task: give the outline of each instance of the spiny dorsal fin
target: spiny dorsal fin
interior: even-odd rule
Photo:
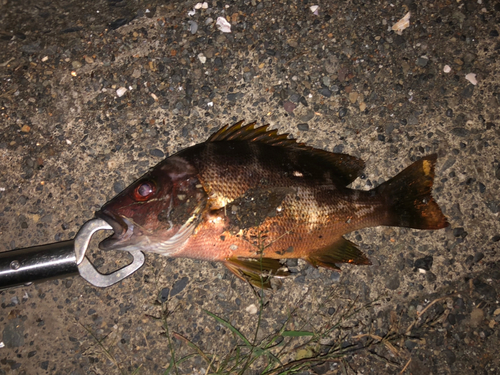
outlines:
[[[244,125],[242,120],[231,126],[226,125],[209,137],[208,142],[231,141],[246,141],[263,143],[271,145],[290,146],[295,145],[306,146],[303,144],[299,144],[294,138],[288,138],[288,133],[278,135],[276,130],[272,130],[268,131],[269,124],[255,128],[256,122],[254,122]]]
[[[270,125],[265,125],[255,128],[256,121],[243,126],[243,121],[240,121],[231,126],[227,124],[208,138],[207,142],[240,141],[256,142],[274,146],[278,146],[309,153],[313,156],[318,157],[331,166],[332,169],[337,172],[339,180],[346,185],[350,184],[353,181],[359,176],[364,168],[364,162],[360,159],[349,155],[333,153],[308,146],[303,143],[297,142],[294,138],[290,138],[288,133],[278,135],[278,130],[268,130]]]

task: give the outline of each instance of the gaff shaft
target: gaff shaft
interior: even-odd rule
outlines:
[[[79,272],[74,245],[74,240],[61,242],[9,251],[0,253],[0,289],[8,288],[20,285],[24,285],[39,281],[55,278],[59,278],[78,274]]]

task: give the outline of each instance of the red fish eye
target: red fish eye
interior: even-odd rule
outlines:
[[[138,201],[144,201],[150,198],[155,192],[155,187],[153,183],[146,181],[140,184],[135,188],[134,193],[134,199]]]

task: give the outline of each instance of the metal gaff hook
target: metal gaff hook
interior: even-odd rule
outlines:
[[[102,274],[97,271],[88,259],[86,254],[92,235],[101,230],[109,230],[113,228],[103,219],[96,218],[85,223],[73,240],[9,251],[0,253],[0,289],[29,284],[33,282],[79,274],[92,285],[100,287],[108,287],[124,279],[140,268],[145,262],[144,254],[138,250],[127,251],[133,256],[133,261],[128,265],[109,274]]]

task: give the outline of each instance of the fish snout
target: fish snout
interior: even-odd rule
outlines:
[[[106,250],[119,249],[126,246],[128,241],[133,233],[134,227],[133,223],[129,220],[127,218],[115,215],[105,210],[100,211],[96,212],[95,216],[104,220],[113,228],[114,234],[99,243],[99,248],[102,250]]]

